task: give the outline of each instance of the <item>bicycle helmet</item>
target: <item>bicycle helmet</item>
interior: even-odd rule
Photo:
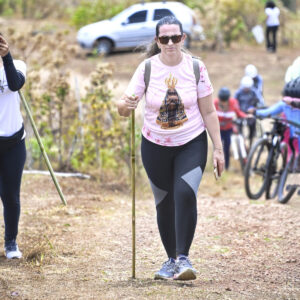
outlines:
[[[219,91],[218,96],[221,101],[228,101],[230,96],[230,90],[226,87],[222,87]]]
[[[250,88],[252,87],[254,83],[252,78],[249,76],[244,76],[241,81],[241,87],[244,88]]]
[[[300,76],[300,56],[294,60],[294,62],[288,68],[285,75],[285,83],[287,83],[294,79],[295,79]]]
[[[252,64],[250,64],[246,66],[245,71],[245,76],[248,76],[252,78],[255,78],[258,74],[257,68]]]
[[[283,91],[283,96],[287,96],[295,98],[300,98],[300,76],[296,78],[285,84]]]

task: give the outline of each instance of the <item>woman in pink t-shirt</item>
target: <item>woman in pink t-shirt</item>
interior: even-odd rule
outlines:
[[[134,74],[124,95],[118,103],[118,110],[121,116],[128,117],[145,94],[145,110],[141,150],[143,163],[151,184],[156,204],[158,225],[162,241],[168,256],[167,260],[155,275],[155,279],[167,279],[190,280],[196,278],[196,272],[188,258],[189,251],[195,231],[197,219],[197,192],[207,160],[207,141],[206,128],[214,145],[213,156],[213,162],[220,176],[224,168],[224,158],[221,140],[219,123],[212,97],[213,89],[205,65],[199,59],[197,67],[200,74],[198,84],[196,80],[192,56],[182,51],[182,47],[186,37],[182,29],[182,25],[175,17],[165,17],[157,23],[155,41],[147,54],[151,66],[150,81],[146,88],[145,79],[145,60],[140,64]]]

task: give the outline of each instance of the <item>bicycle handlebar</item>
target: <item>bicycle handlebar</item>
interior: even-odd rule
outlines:
[[[300,123],[297,123],[293,121],[286,119],[275,117],[270,117],[276,121],[283,123],[287,123],[295,127],[300,128]]]
[[[285,124],[289,124],[295,127],[300,128],[300,123],[295,122],[287,119],[276,117],[268,116],[266,117],[256,116],[254,117],[261,120],[266,119],[273,119],[274,121],[279,122]]]

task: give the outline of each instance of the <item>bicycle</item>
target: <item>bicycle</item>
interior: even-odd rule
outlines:
[[[280,177],[284,170],[287,162],[287,144],[282,143],[284,131],[287,127],[283,118],[272,117],[273,126],[271,131],[264,133],[263,137],[257,140],[253,145],[249,153],[245,169],[245,190],[248,197],[255,200],[261,197],[264,192],[266,192],[266,199],[274,198],[277,194]]]
[[[298,177],[297,179],[294,173],[297,173],[296,167],[294,167],[296,155],[295,154],[295,148],[293,143],[293,139],[290,139],[289,142],[290,147],[292,151],[292,154],[286,166],[280,179],[278,193],[278,202],[284,204],[288,202],[300,186]],[[287,121],[287,123],[299,129],[300,129],[300,124],[291,121]],[[295,133],[300,135],[300,131]],[[300,194],[300,188],[297,193]]]

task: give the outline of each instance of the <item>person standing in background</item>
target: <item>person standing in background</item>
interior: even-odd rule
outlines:
[[[17,60],[13,60],[9,50],[9,45],[0,33],[0,54],[3,64],[0,69],[0,195],[4,209],[5,237],[5,254],[8,259],[17,258],[21,258],[22,254],[20,251],[16,242],[20,213],[20,193],[21,179],[26,158],[25,135],[22,116],[20,110],[20,99],[17,91],[22,88],[25,82],[26,70],[26,65],[23,61]]]
[[[245,68],[245,76],[248,76],[252,78],[253,80],[253,88],[256,89],[257,93],[259,96],[259,101],[260,103],[264,103],[263,92],[263,81],[262,77],[258,72],[257,68],[252,64],[248,64]]]
[[[278,29],[280,24],[279,18],[280,12],[279,8],[275,5],[274,1],[267,1],[265,8],[266,20],[266,46],[268,51],[271,52],[276,52],[277,46],[277,42],[276,38]]]
[[[254,107],[255,108],[259,106],[263,106],[265,104],[261,102],[260,103],[260,98],[258,93],[256,89],[253,87],[254,83],[252,78],[249,76],[244,76],[241,81],[240,86],[240,87],[235,93],[234,97],[238,102],[241,110],[245,113],[251,113]],[[249,144],[251,147],[256,131],[256,120],[253,118],[249,118],[248,120],[247,118],[247,123],[249,130],[249,134],[248,138],[249,140]]]

